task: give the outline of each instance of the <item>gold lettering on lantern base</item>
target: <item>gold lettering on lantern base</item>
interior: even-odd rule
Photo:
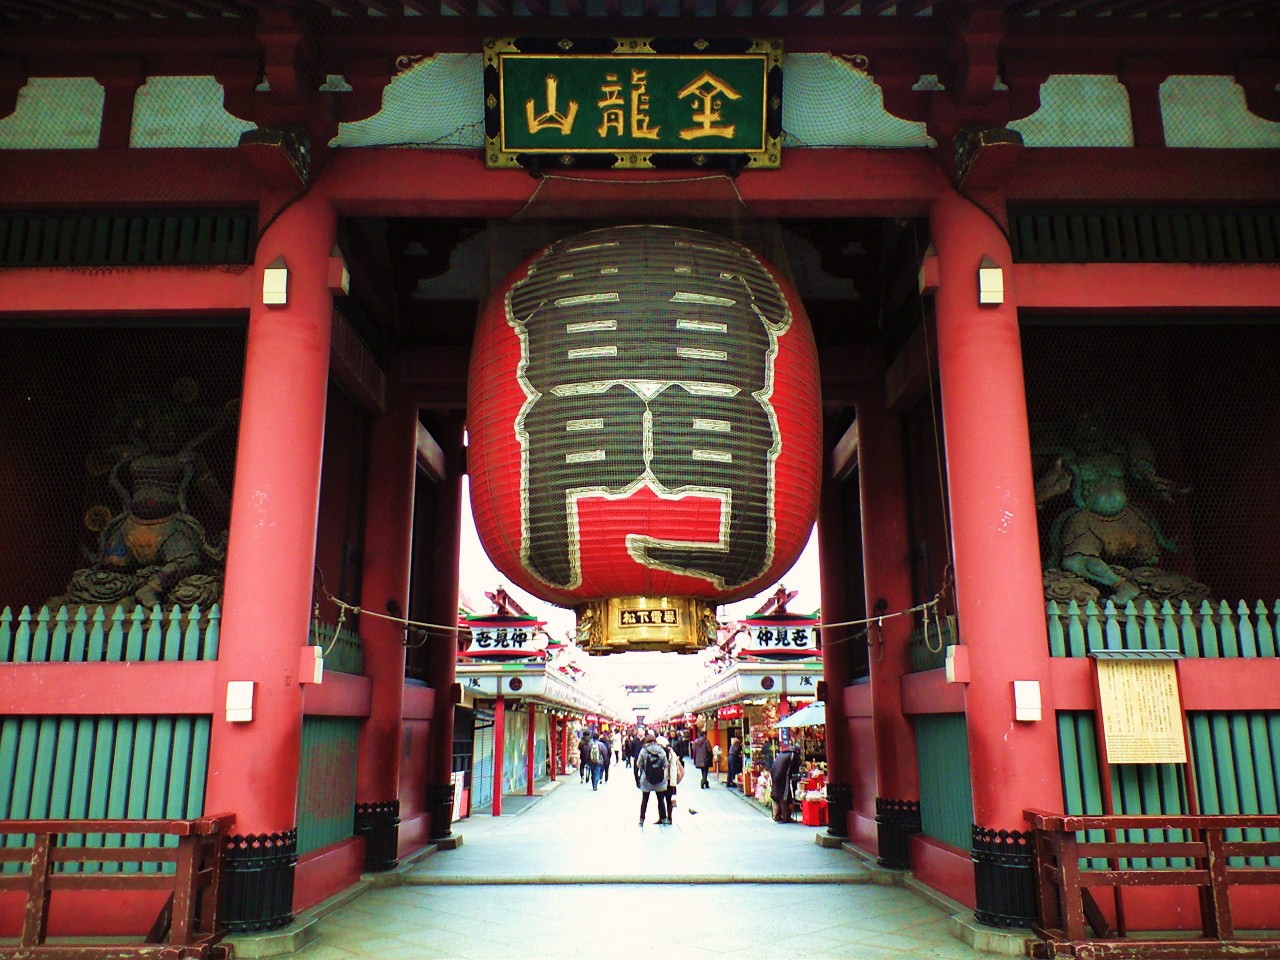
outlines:
[[[680,597],[638,597],[632,596],[592,601],[577,609],[579,642],[589,654],[597,655],[634,650],[692,653],[715,642],[718,627],[714,607],[704,600]]]

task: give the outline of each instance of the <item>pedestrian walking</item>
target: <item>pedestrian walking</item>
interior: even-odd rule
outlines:
[[[608,782],[612,755],[611,739],[607,734],[601,733],[597,741],[599,745],[601,758],[601,778],[604,782]]]
[[[691,756],[693,764],[700,772],[701,778],[700,789],[709,789],[708,776],[713,757],[713,749],[704,732],[699,732],[698,736],[691,744]]]
[[[684,765],[679,755],[666,737],[658,736],[655,742],[665,750],[667,757],[667,823],[670,824],[676,804],[677,787],[684,775]]]
[[[658,824],[670,824],[670,813],[666,791],[668,774],[667,751],[657,743],[655,735],[649,732],[635,758],[633,769],[636,785],[642,792],[639,819],[640,826],[644,826],[650,794],[655,794],[657,798]]]
[[[595,736],[588,740],[588,760],[591,782],[593,790],[597,790],[601,779],[606,752],[606,748],[599,736]]]
[[[621,755],[623,743],[621,733],[615,730],[612,735],[611,743],[613,754],[612,758],[614,762],[620,762],[622,758]]]
[[[592,736],[590,730],[584,730],[581,735],[578,742],[579,764],[580,783],[586,783],[590,773],[590,751],[592,740]]]

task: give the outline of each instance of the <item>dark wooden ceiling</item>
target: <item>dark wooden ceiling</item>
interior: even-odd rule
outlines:
[[[767,17],[785,19],[822,17],[902,19],[949,15],[970,4],[970,0],[600,0],[591,3],[586,0],[284,0],[269,4],[232,0],[0,0],[0,17],[11,23],[23,21],[126,21],[254,17],[263,6],[287,7],[299,13],[348,18],[475,18],[481,21],[496,17],[601,18],[675,17],[696,18],[729,17]],[[1275,18],[1278,0],[995,0],[1010,16],[1136,20]]]

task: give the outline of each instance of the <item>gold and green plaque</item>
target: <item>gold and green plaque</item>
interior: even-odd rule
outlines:
[[[490,168],[523,167],[538,170],[586,168],[778,168],[781,160],[781,43],[773,40],[686,40],[620,39],[557,40],[517,38],[485,42],[486,162]]]

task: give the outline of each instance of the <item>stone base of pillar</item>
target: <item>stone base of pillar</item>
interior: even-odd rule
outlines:
[[[920,802],[876,797],[875,801],[878,845],[877,864],[892,869],[910,869],[909,837],[922,831]]]
[[[452,832],[453,797],[454,793],[452,784],[427,785],[425,801],[425,811],[429,816],[429,839],[434,841],[449,837]]]
[[[249,835],[234,835],[228,838],[224,865],[221,915],[228,933],[253,933],[282,929],[293,921],[292,905],[297,854],[297,829],[280,833]]]
[[[975,824],[972,828],[972,855],[975,873],[976,920],[986,925],[1005,928],[1030,928],[1036,921],[1036,908],[1033,833],[983,828]]]
[[[366,840],[365,870],[372,872],[380,872],[393,869],[399,864],[398,853],[398,834],[400,804],[398,800],[370,803],[356,803],[355,808],[354,833]]]
[[[852,807],[852,789],[849,784],[827,783],[826,792],[828,808],[828,824],[827,833],[831,836],[841,838],[848,838],[847,820]]]

